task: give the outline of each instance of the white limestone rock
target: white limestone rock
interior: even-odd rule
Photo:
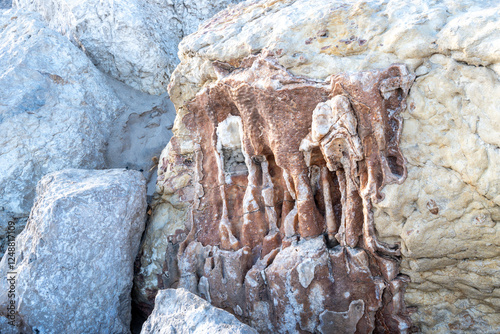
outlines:
[[[417,306],[418,310],[414,318],[425,333],[445,333],[451,330],[490,333],[500,332],[500,277],[499,273],[500,261],[500,142],[500,83],[498,74],[486,67],[478,67],[460,63],[443,55],[434,55],[424,62],[427,73],[418,77],[409,96],[409,108],[403,115],[405,119],[401,143],[402,152],[408,161],[408,178],[402,186],[386,186],[386,199],[379,204],[375,214],[378,231],[388,241],[402,241],[404,260],[401,269],[413,279],[406,293],[407,304]]]
[[[239,2],[240,0],[201,1],[197,0],[147,0],[143,1],[133,0],[114,1],[110,0],[14,0],[14,6],[41,13],[50,26],[68,37],[84,50],[97,67],[103,71],[135,88],[151,94],[160,94],[166,92],[170,75],[178,63],[177,46],[182,38],[195,30],[201,22],[233,3]]]
[[[155,307],[151,315],[144,324],[142,328],[141,334],[168,334],[172,333],[185,334],[209,334],[213,333],[228,334],[257,334],[258,332],[250,327],[242,323],[233,315],[228,312],[210,305],[207,301],[184,289],[167,289],[158,291],[155,301]]]
[[[144,227],[146,212],[146,192],[145,179],[138,171],[108,170],[101,171],[69,169],[44,176],[37,186],[37,200],[34,206],[26,229],[15,239],[15,265],[9,266],[7,252],[0,263],[0,313],[5,317],[9,301],[7,277],[13,277],[7,272],[16,272],[15,294],[16,322],[23,322],[35,333],[129,333],[130,319],[130,292],[132,287],[133,265]],[[1,333],[8,328],[0,328]]]
[[[218,79],[211,62],[217,60],[236,66],[242,58],[265,49],[272,51],[280,63],[294,74],[319,79],[347,71],[351,72],[385,67],[393,63],[404,63],[418,76],[410,92],[401,141],[402,152],[408,161],[408,179],[401,185],[391,185],[384,188],[385,200],[375,206],[375,218],[379,237],[389,242],[401,242],[403,253],[402,271],[413,279],[406,292],[406,305],[417,306],[412,316],[415,325],[424,333],[474,332],[481,333],[500,333],[500,241],[500,59],[499,54],[500,36],[499,3],[493,0],[436,1],[420,0],[411,2],[399,0],[385,1],[374,0],[350,2],[340,1],[304,0],[290,1],[252,0],[219,13],[196,32],[183,40],[179,47],[180,64],[172,75],[169,92],[178,114],[173,130],[177,146],[186,147],[186,157],[194,151],[187,130],[180,121],[188,112],[184,105],[204,87]],[[173,205],[189,187],[169,187],[174,167],[160,171],[166,181],[158,182],[158,203],[151,226],[163,227],[162,217],[187,217],[187,210]],[[144,250],[144,254],[164,254],[165,244],[157,243]],[[178,157],[170,156],[166,150],[165,157],[171,160]],[[159,235],[163,230],[155,229],[152,233]]]
[[[42,176],[50,172],[70,167],[97,168],[105,168],[105,153],[111,125],[124,106],[107,84],[105,78],[85,56],[82,52],[59,34],[43,24],[39,15],[22,11],[9,10],[0,14],[0,209],[5,214],[0,219],[17,219],[27,215],[33,203],[35,185]]]
[[[47,28],[41,20],[40,15],[19,10],[9,10],[0,15],[0,134],[0,234],[0,257],[3,253],[5,240],[4,236],[8,221],[15,221],[17,233],[21,232],[33,202],[36,183],[44,174],[67,168],[125,168],[141,170],[149,182],[149,195],[153,195],[156,179],[155,169],[157,162],[154,157],[158,157],[170,138],[175,111],[166,93],[156,97],[134,89],[101,73],[82,52],[54,30]]]

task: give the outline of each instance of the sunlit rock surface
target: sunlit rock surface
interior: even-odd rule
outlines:
[[[105,168],[105,158],[106,146],[113,120],[119,115],[123,105],[111,88],[107,85],[105,76],[95,68],[85,55],[66,39],[43,24],[39,15],[22,11],[9,10],[0,15],[0,183],[0,207],[4,214],[0,216],[3,226],[7,220],[16,220],[27,216],[33,203],[36,184],[44,174],[70,167],[95,168]],[[22,230],[20,221],[18,225],[18,233]]]
[[[15,272],[15,321],[20,328],[25,327],[20,333],[128,333],[130,324],[130,293],[133,275],[133,264],[145,223],[146,211],[146,186],[144,177],[137,171],[111,170],[101,171],[68,169],[47,175],[39,183],[37,189],[37,199],[32,211],[26,228],[15,240],[15,264],[11,266],[8,259],[11,255],[6,253],[0,265],[0,315],[5,317],[10,300],[9,296],[11,272]],[[0,327],[2,334],[13,328],[2,320]]]
[[[200,23],[239,0],[220,0],[216,1],[204,0],[176,0],[170,1],[144,0],[123,0],[119,1],[107,0],[14,0],[14,6],[28,10],[39,12],[46,20],[50,27],[60,32],[72,40],[74,44],[82,48],[96,66],[104,72],[136,89],[152,94],[160,94],[166,92],[171,73],[179,62],[177,55],[179,41],[185,36],[195,31]]]
[[[156,179],[156,160],[170,138],[175,112],[167,93],[155,97],[130,87],[100,72],[85,55],[85,54],[57,32],[47,27],[42,21],[40,15],[20,10],[9,10],[0,15],[0,129],[2,135],[0,139],[0,257],[3,253],[5,242],[4,236],[9,221],[15,221],[17,234],[22,231],[33,202],[36,184],[41,177],[47,173],[71,167],[88,168],[125,168],[141,170],[149,182],[149,195],[153,195]]]
[[[190,205],[185,201],[200,193],[192,165],[196,160],[197,142],[183,120],[193,116],[188,103],[201,91],[229,72],[242,66],[241,61],[246,57],[266,49],[275,55],[277,63],[295,75],[321,80],[336,74],[384,68],[394,63],[404,63],[417,77],[409,93],[401,138],[401,150],[407,161],[408,176],[403,184],[388,185],[384,191],[385,199],[374,205],[374,219],[379,239],[391,243],[400,242],[402,254],[401,271],[411,278],[404,300],[411,310],[414,329],[427,333],[472,332],[495,333],[499,331],[500,294],[499,262],[500,180],[499,122],[500,70],[498,4],[494,1],[419,1],[410,3],[403,1],[373,1],[354,3],[303,0],[299,1],[249,1],[219,14],[196,33],[185,38],[180,46],[181,63],[173,74],[169,92],[178,114],[174,128],[174,137],[161,156],[157,199],[143,248],[142,266],[137,282],[146,303],[148,293],[153,294],[156,288],[179,284],[170,274],[183,269],[170,260],[182,246],[181,242],[191,228]],[[232,146],[228,169],[244,164],[232,140],[221,140],[221,148]],[[355,316],[355,306],[348,305],[342,311]],[[207,284],[200,281],[200,295]],[[304,276],[302,280],[305,285],[309,279]],[[215,160],[212,168],[218,168]]]
[[[184,289],[168,289],[159,291],[156,297],[155,308],[152,314],[144,324],[142,329],[141,334],[169,334],[173,333],[194,334],[209,334],[213,333],[230,334],[258,334],[255,330],[250,327],[239,322],[234,316],[227,312],[210,305],[207,301]]]

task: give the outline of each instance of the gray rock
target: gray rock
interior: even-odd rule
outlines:
[[[108,76],[108,84],[125,105],[125,109],[112,124],[110,138],[108,142],[105,160],[106,168],[126,168],[140,170],[148,181],[148,195],[152,196],[155,190],[157,176],[156,167],[160,154],[172,136],[172,127],[176,114],[175,109],[167,93],[157,96],[144,93]]]
[[[35,333],[128,333],[130,324],[130,292],[132,287],[133,265],[144,227],[146,206],[145,180],[139,172],[113,169],[101,171],[69,169],[45,176],[38,184],[36,201],[26,228],[15,240],[15,264],[11,267],[8,262],[11,255],[7,252],[0,263],[0,315],[6,316],[7,306],[10,302],[8,294],[10,286],[6,279],[14,276],[8,272],[15,272],[15,321],[21,325],[25,324]]]
[[[7,247],[7,242],[9,234],[14,237],[18,235],[24,228],[27,221],[27,217],[20,218],[18,217],[14,217],[10,214],[0,210],[0,260],[3,255]]]
[[[159,94],[166,92],[171,73],[179,62],[177,55],[177,46],[183,37],[195,31],[200,23],[232,3],[240,2],[242,0],[170,0],[166,1],[148,0],[141,1],[135,0],[114,1],[110,0],[14,0],[15,6],[41,13],[51,27],[66,35],[77,45],[81,47],[101,70],[137,89],[153,94]]]
[[[105,155],[111,124],[122,110],[124,106],[107,84],[106,79],[85,56],[81,51],[58,33],[43,24],[39,15],[11,9],[0,15],[0,134],[0,206],[3,210],[2,227],[7,219],[16,219],[27,216],[33,202],[36,183],[45,174],[66,168],[105,168]]]
[[[0,0],[0,9],[8,9],[12,7],[12,0]]]
[[[154,156],[158,156],[170,139],[175,110],[166,93],[159,96],[153,96],[134,89],[100,72],[85,55],[85,54],[57,32],[45,26],[40,15],[19,10],[9,10],[0,15],[0,134],[0,234],[0,258],[3,254],[8,221],[15,222],[17,234],[22,231],[33,202],[36,183],[45,174],[67,168],[126,168],[140,170],[149,182],[149,196],[154,192],[156,177]]]
[[[210,305],[207,301],[184,289],[167,289],[158,291],[155,301],[155,307],[153,312],[144,324],[142,328],[141,334],[148,334],[152,333],[161,334],[169,334],[173,333],[182,334],[194,333],[199,334],[217,333],[222,334],[257,334],[257,331],[237,320],[235,316],[223,310]]]

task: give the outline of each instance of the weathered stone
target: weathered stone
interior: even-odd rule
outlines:
[[[500,330],[500,322],[497,315],[500,311],[500,279],[497,272],[500,262],[500,244],[498,240],[500,215],[498,167],[500,163],[497,139],[498,98],[500,91],[497,75],[489,69],[462,64],[441,55],[435,55],[425,62],[430,71],[416,80],[409,98],[410,107],[405,115],[405,125],[402,137],[402,150],[408,161],[408,178],[400,189],[390,186],[386,187],[386,199],[379,204],[374,216],[381,236],[388,241],[402,240],[402,250],[403,256],[402,271],[412,278],[407,295],[407,303],[418,307],[413,317],[425,333],[446,333],[452,330],[494,333]],[[399,206],[391,206],[390,202],[399,202]]]
[[[335,313],[348,311],[351,302],[367,304],[361,315],[351,317],[350,326],[363,332],[371,331],[380,326],[403,332],[410,327],[402,301],[405,278],[398,276],[398,251],[378,242],[374,230],[371,203],[381,200],[380,189],[387,183],[402,182],[406,175],[404,161],[398,148],[401,121],[398,115],[405,107],[405,97],[414,78],[403,65],[395,65],[383,70],[333,76],[325,81],[315,81],[293,76],[278,65],[272,55],[265,54],[244,59],[234,72],[229,64],[214,63],[219,79],[198,94],[187,106],[189,113],[182,120],[197,148],[190,162],[175,160],[170,164],[163,164],[161,169],[167,173],[169,166],[181,165],[186,174],[174,173],[158,182],[159,187],[178,189],[193,187],[183,203],[189,222],[187,239],[178,247],[178,269],[167,273],[179,275],[170,285],[188,289],[203,296],[214,305],[230,311],[255,326],[258,330],[284,333],[299,329],[313,333],[319,325],[319,315],[323,314],[325,331],[338,325],[331,325]],[[335,254],[346,252],[355,253],[337,263],[328,257],[323,237],[316,238],[327,257],[318,266],[323,273],[324,284],[313,278],[316,266],[311,262],[317,255],[306,247],[294,249],[297,238],[319,237],[326,231],[329,245],[341,244]],[[266,279],[256,288],[244,282],[258,259],[269,255]],[[359,257],[363,257],[362,277],[357,277],[354,270],[347,270],[342,279],[331,276],[328,267],[341,274]],[[139,289],[144,289],[146,272],[142,270],[137,281]],[[153,288],[139,301],[146,304],[156,292]],[[329,302],[309,301],[310,294],[320,299],[330,295]],[[181,149],[172,141],[170,151],[181,156]],[[284,278],[284,273],[293,270],[299,264],[293,278]],[[269,311],[263,320],[259,311],[263,306]],[[293,260],[295,253],[304,261]],[[186,175],[186,180],[179,183],[178,178]],[[337,294],[342,288],[349,295]]]
[[[198,94],[235,68],[245,67],[241,60],[265,49],[275,54],[276,62],[294,75],[320,80],[346,71],[356,72],[386,67],[394,63],[403,63],[418,76],[408,96],[408,108],[402,113],[405,123],[401,137],[401,151],[407,160],[408,178],[404,185],[387,185],[385,199],[374,204],[374,220],[379,238],[389,243],[401,242],[402,271],[412,278],[405,303],[413,307],[412,321],[424,333],[448,333],[452,331],[500,332],[498,281],[500,203],[498,123],[498,96],[500,68],[497,42],[499,38],[498,4],[494,1],[426,1],[355,2],[307,0],[291,1],[250,1],[218,14],[196,33],[185,38],[179,47],[181,62],[172,76],[169,92],[178,112],[172,141],[163,153],[164,167],[160,167],[157,199],[152,224],[158,227],[156,235],[163,233],[164,216],[176,220],[176,228],[189,230],[193,223],[186,201],[198,202],[207,194],[200,188],[196,168],[189,165],[198,158],[200,147],[186,123],[193,114],[188,105]],[[152,268],[149,263],[157,261],[161,266],[165,245],[158,241],[143,248],[143,270]],[[268,305],[262,302],[255,309],[264,320]],[[256,291],[264,283],[255,273]],[[354,158],[357,146],[354,138],[350,146]],[[315,180],[321,180],[321,171],[314,171]],[[318,110],[317,115],[328,115],[329,111]],[[343,127],[348,133],[350,121]],[[283,198],[289,204],[294,198]],[[349,312],[347,307],[336,312]],[[333,201],[339,194],[331,193]],[[331,111],[332,101],[326,105]]]
[[[84,54],[56,32],[44,26],[37,14],[11,10],[0,14],[0,101],[0,169],[0,208],[3,212],[1,220],[17,220],[27,216],[33,203],[35,185],[41,177],[47,173],[69,167],[101,168],[105,166],[106,141],[109,137],[109,129],[123,105],[107,85],[104,77],[85,56]],[[19,233],[22,224],[18,221]]]
[[[155,190],[156,182],[158,158],[172,135],[171,129],[175,118],[175,109],[168,97],[168,92],[158,96],[145,93],[132,88],[107,76],[108,86],[113,89],[118,98],[124,105],[122,111],[112,124],[110,128],[110,134],[106,148],[105,163],[105,168],[127,168],[141,171],[148,182],[148,196],[152,196]]]
[[[131,0],[123,1],[79,0],[75,1],[63,0],[14,0],[14,6],[40,13],[52,28],[69,37],[74,44],[82,48],[97,67],[117,79],[135,88],[151,94],[160,94],[166,92],[171,73],[179,62],[177,55],[177,47],[183,37],[195,31],[200,23],[231,4],[239,2],[241,0],[221,0],[216,2],[208,0],[184,0],[162,1],[151,0],[141,1]]]
[[[234,316],[227,312],[212,306],[208,302],[184,289],[167,289],[159,291],[156,297],[155,303],[155,307],[152,314],[144,324],[142,329],[141,334],[157,333],[160,334],[179,333],[186,334],[190,333],[195,334],[221,333],[222,334],[255,334],[258,332],[250,327],[239,322]]]
[[[26,325],[29,330],[38,333],[73,333],[82,332],[95,333],[102,332],[129,333],[133,264],[144,228],[146,212],[146,191],[145,180],[139,172],[122,170],[110,170],[100,171],[69,169],[45,176],[38,184],[37,199],[26,228],[15,240],[15,260],[13,264],[8,260],[12,255],[7,252],[0,263],[0,312],[5,318],[10,299],[15,302],[15,322],[20,326]],[[8,279],[15,277],[15,298],[9,298],[10,285]],[[1,333],[9,328],[0,328]]]
[[[148,194],[153,195],[156,179],[154,156],[158,157],[170,138],[175,111],[166,93],[160,96],[152,96],[136,90],[102,74],[86,57],[83,53],[56,32],[46,27],[41,21],[39,15],[18,10],[9,10],[0,16],[0,130],[2,134],[0,142],[0,256],[3,252],[7,225],[9,221],[15,221],[17,234],[22,231],[33,202],[36,183],[44,174],[70,167],[81,168],[127,168],[141,170],[150,183]]]

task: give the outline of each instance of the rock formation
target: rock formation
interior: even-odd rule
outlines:
[[[9,239],[24,228],[35,194],[35,184],[46,174],[67,168],[124,168],[141,170],[148,182],[148,196],[156,188],[135,271],[133,302],[144,315],[152,312],[158,290],[184,287],[264,333],[287,332],[347,333],[415,331],[428,334],[500,333],[500,109],[500,7],[495,0],[372,0],[362,1],[326,0],[177,0],[167,1],[145,0],[0,0],[0,257]],[[0,315],[0,332],[74,332],[88,327],[93,332],[128,332],[131,267],[145,218],[144,181],[138,173],[69,170],[44,179],[27,229],[18,237],[19,305],[15,329]],[[184,290],[158,294],[160,301],[146,331],[170,326],[160,313],[173,305],[159,305],[190,296]],[[96,232],[110,244],[92,243],[87,236],[99,241]],[[0,298],[0,313],[5,311],[5,295]],[[103,328],[89,322],[94,314]],[[55,278],[62,288],[53,294]],[[88,299],[75,297],[90,293],[97,297]],[[209,305],[196,297],[194,305]],[[223,10],[196,28],[205,19],[229,5]],[[60,308],[76,315],[69,318]],[[158,180],[152,175],[158,166]],[[49,308],[53,300],[59,309]]]
[[[497,235],[500,227],[499,179],[498,82],[500,58],[498,51],[498,4],[486,1],[436,2],[372,1],[352,3],[313,0],[281,1],[247,1],[220,13],[193,34],[185,38],[178,47],[181,62],[172,76],[169,92],[177,110],[174,136],[160,158],[159,178],[153,212],[144,240],[136,281],[135,297],[145,311],[150,310],[157,288],[189,286],[215,305],[223,304],[223,300],[247,300],[239,286],[247,286],[245,277],[237,277],[234,286],[217,277],[216,272],[247,272],[247,278],[260,267],[266,276],[256,275],[255,292],[268,285],[272,272],[286,281],[276,285],[312,289],[321,277],[304,274],[319,262],[328,263],[326,254],[335,253],[336,235],[347,244],[357,241],[356,195],[360,194],[349,167],[358,166],[365,155],[361,134],[352,132],[354,115],[359,129],[360,121],[350,98],[330,96],[334,88],[323,82],[326,78],[387,68],[394,64],[405,64],[417,77],[408,96],[408,108],[400,114],[406,120],[401,135],[401,151],[407,160],[407,178],[404,184],[388,184],[384,190],[385,198],[364,203],[360,195],[361,207],[372,207],[376,238],[369,241],[363,232],[357,243],[367,255],[371,272],[374,257],[392,258],[377,251],[377,242],[401,243],[401,272],[412,278],[404,298],[416,329],[426,333],[472,332],[495,333],[500,330],[498,270],[500,251]],[[273,81],[266,76],[252,77],[248,58],[266,50],[274,54],[273,64],[289,72],[299,86],[306,80],[326,90],[325,96],[310,107],[308,122],[313,128],[300,133],[300,118],[292,118],[296,134],[286,141],[269,142],[270,127],[239,131],[251,122],[241,116],[237,93],[247,85],[237,85],[236,76],[249,75],[243,82],[253,82],[263,89]],[[278,164],[278,159],[301,160],[305,164],[323,159],[326,169],[309,168],[307,175],[313,185],[300,190],[312,195],[319,212],[297,208],[297,220],[281,225],[295,205],[287,185],[308,184]],[[360,308],[366,316],[368,301],[353,301],[321,317],[317,314],[299,319],[303,301],[290,308],[287,314],[304,328],[311,328],[315,321],[319,329],[339,316],[357,319]],[[328,195],[320,190],[327,168],[333,180],[345,177],[344,193],[351,189],[352,206],[332,207],[333,215],[319,205]],[[269,303],[260,303],[247,309],[228,302],[222,306],[247,321],[267,315]],[[310,236],[288,244],[284,225],[291,226],[289,234],[321,230],[328,238]],[[334,152],[325,156],[326,144],[335,137],[351,159],[344,159]],[[283,264],[293,248],[304,254],[281,268],[297,266],[298,271],[274,270],[277,259]],[[247,92],[255,107],[244,115],[260,115],[265,96]],[[322,126],[339,115],[345,115],[334,131],[339,137],[325,135]],[[343,221],[353,222],[353,228],[342,229],[341,208],[355,215]],[[338,192],[330,191],[332,202],[343,204],[339,182]],[[290,206],[274,204],[278,233],[273,234],[273,203],[281,200]],[[205,226],[200,232],[183,241],[192,227]],[[276,138],[287,136],[288,127],[278,126]],[[318,287],[310,304],[326,296]],[[295,150],[280,155],[280,145],[294,146]],[[405,171],[390,168],[396,182]],[[266,222],[249,234],[250,222]],[[257,158],[247,163],[246,150],[257,154]],[[312,216],[310,225],[299,223],[304,215]],[[268,321],[252,323],[256,328],[264,329]],[[215,198],[225,211],[207,203]],[[286,105],[281,95],[274,107]],[[278,244],[283,245],[278,253],[269,250]],[[175,260],[177,253],[194,255],[189,259],[183,256]],[[212,113],[205,111],[205,103],[211,104]],[[262,133],[263,142],[251,140]],[[280,124],[260,120],[255,124]],[[311,92],[302,103],[315,98]],[[254,258],[255,250],[260,247],[260,257]],[[208,182],[206,170],[210,167],[212,173]],[[331,172],[327,160],[338,171]],[[253,174],[256,179],[248,179],[245,173]],[[277,85],[268,90],[279,90],[283,86]],[[221,240],[218,248],[211,240]],[[228,117],[214,118],[224,112]]]
[[[99,69],[134,88],[150,94],[161,94],[166,92],[170,76],[178,63],[177,47],[183,37],[195,31],[199,24],[227,6],[241,0],[220,0],[216,1],[204,0],[179,0],[167,1],[145,0],[129,0],[125,1],[101,0],[13,0],[13,6],[22,9],[39,12],[53,29],[68,37],[76,45],[82,49]]]
[[[239,322],[234,316],[227,312],[210,305],[208,302],[184,289],[166,289],[159,292],[155,300],[155,308],[150,316],[143,326],[141,334],[147,334],[151,333],[162,334],[180,333],[187,334],[207,334],[211,333],[230,334],[258,334],[255,330],[250,327]]]
[[[5,255],[0,263],[0,318],[12,315],[21,333],[128,333],[130,324],[130,292],[132,287],[133,263],[144,227],[146,211],[146,190],[144,177],[137,171],[116,170],[96,171],[69,169],[44,176],[38,185],[36,202],[26,228],[15,240],[14,255]],[[3,320],[0,324],[0,333],[9,333],[13,328]],[[14,300],[14,315],[8,308]],[[9,261],[14,256],[15,264]],[[13,290],[15,297],[9,295]]]
[[[28,213],[33,203],[35,186],[39,179],[47,173],[70,167],[101,168],[105,166],[106,143],[113,119],[117,117],[122,105],[113,92],[106,84],[105,78],[81,52],[64,38],[43,24],[38,14],[10,10],[0,14],[0,43],[2,50],[0,54],[0,156],[0,206],[6,217],[0,217],[2,232],[6,230],[8,220],[19,219],[17,230],[21,232],[23,219]]]
[[[102,74],[82,52],[57,32],[47,27],[38,14],[19,10],[11,10],[0,13],[0,134],[0,184],[0,257],[3,253],[8,221],[16,221],[16,232],[20,233],[23,229],[34,198],[36,184],[44,174],[67,168],[127,168],[141,170],[151,183],[149,195],[153,195],[156,178],[151,169],[156,165],[151,159],[159,154],[170,138],[171,132],[167,129],[172,126],[175,112],[167,94],[152,96],[133,89]]]
[[[401,183],[407,174],[398,144],[401,130],[400,112],[404,110],[406,97],[414,78],[403,65],[393,65],[384,70],[335,75],[325,81],[311,80],[294,76],[278,65],[273,56],[265,53],[243,59],[237,69],[226,63],[214,63],[220,79],[204,89],[188,104],[189,114],[181,120],[192,133],[198,147],[191,160],[181,161],[194,174],[192,205],[187,228],[187,239],[179,246],[177,278],[168,277],[167,284],[177,280],[179,286],[200,294],[216,306],[229,310],[259,330],[284,333],[296,330],[314,332],[318,327],[322,333],[331,333],[345,327],[337,318],[348,318],[350,332],[383,332],[384,328],[405,332],[410,326],[402,299],[406,277],[398,275],[399,250],[377,241],[373,220],[372,203],[382,200],[381,188],[387,183]],[[174,154],[180,154],[179,148],[173,146]]]

